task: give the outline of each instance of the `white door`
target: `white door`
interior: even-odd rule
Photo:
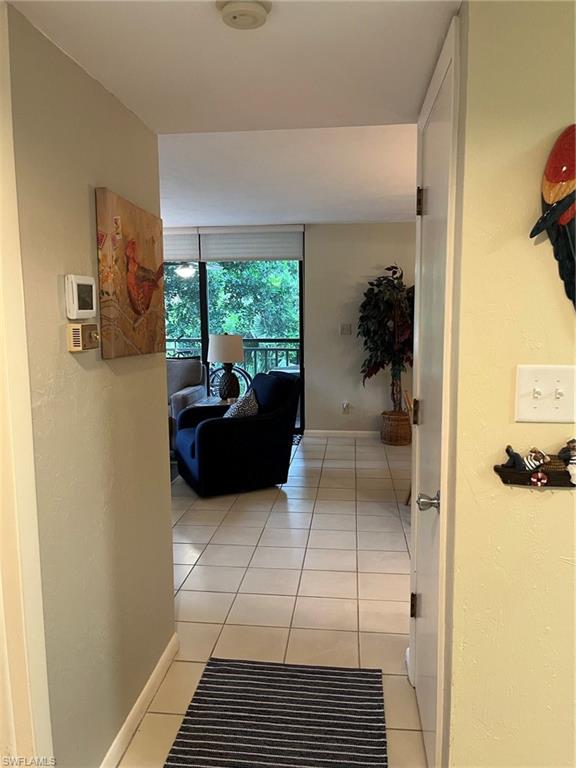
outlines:
[[[453,20],[426,97],[418,125],[418,183],[423,192],[423,209],[418,221],[416,269],[414,396],[418,403],[417,425],[414,429],[412,495],[412,591],[416,596],[415,617],[411,623],[410,658],[410,677],[415,686],[429,767],[441,765],[441,717],[443,705],[443,575],[447,505],[437,501],[444,499],[448,478],[449,398],[451,363],[451,343],[450,324],[452,299],[453,221],[457,124],[457,20]]]

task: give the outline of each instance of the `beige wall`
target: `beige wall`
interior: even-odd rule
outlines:
[[[360,369],[364,357],[361,340],[357,336],[358,309],[369,280],[382,274],[385,268],[395,262],[404,269],[406,283],[412,286],[414,279],[415,242],[415,223],[410,223],[379,224],[307,225],[305,239],[305,350],[306,428],[326,430],[378,430],[380,426],[379,413],[391,405],[389,391],[389,373],[380,373],[363,386]],[[340,336],[340,323],[352,323],[352,336]],[[341,402],[348,399],[352,406],[349,414],[342,413]],[[411,373],[404,376],[404,387],[411,388]]]
[[[103,362],[97,351],[73,355],[66,352],[63,277],[65,273],[96,274],[94,187],[106,186],[149,211],[159,211],[157,138],[129,111],[10,8],[10,43],[15,151],[30,378],[49,689],[55,754],[60,767],[98,766],[173,633],[165,362],[162,354]]]
[[[531,242],[527,235],[540,213],[540,181],[547,156],[559,132],[574,119],[574,6],[569,3],[537,2],[471,2],[469,9],[466,96],[463,131],[462,248],[458,391],[457,468],[454,540],[453,637],[450,765],[479,768],[565,766],[575,765],[574,742],[574,544],[575,492],[504,487],[490,468],[503,460],[507,442],[522,451],[534,444],[554,452],[576,431],[572,425],[514,423],[515,366],[519,363],[574,364],[576,331],[574,310],[564,293],[548,239]]]

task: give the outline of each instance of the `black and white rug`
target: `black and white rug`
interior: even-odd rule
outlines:
[[[197,767],[228,768],[267,767],[272,768],[361,768],[365,766],[388,766],[381,670],[352,669],[213,659],[208,662],[166,761],[165,768]]]

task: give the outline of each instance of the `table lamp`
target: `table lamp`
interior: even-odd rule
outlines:
[[[226,400],[239,397],[240,392],[240,387],[238,379],[233,370],[234,363],[244,361],[243,337],[239,335],[225,334],[209,334],[208,362],[221,362],[224,370],[219,382],[219,395],[222,400]]]

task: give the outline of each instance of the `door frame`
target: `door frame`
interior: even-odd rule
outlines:
[[[441,86],[447,75],[453,79],[452,140],[450,158],[448,193],[446,271],[444,329],[444,381],[442,399],[442,436],[440,456],[440,491],[441,505],[439,519],[438,647],[437,652],[437,710],[435,762],[437,766],[447,765],[450,728],[451,619],[452,611],[452,554],[455,466],[456,378],[458,341],[453,324],[458,293],[456,289],[458,272],[456,261],[459,105],[460,101],[460,49],[459,20],[456,15],[452,20],[425,97],[418,120],[417,185],[422,188],[422,131],[428,120]],[[415,330],[418,326],[421,259],[422,217],[418,215],[416,230],[415,305]],[[418,510],[416,506],[416,487],[412,500],[411,585],[415,585],[418,565],[414,560],[417,549],[415,544],[418,533]],[[419,398],[420,372],[418,364],[418,333],[414,334],[414,362],[413,383],[414,397]],[[419,439],[417,426],[413,431],[412,459],[413,477],[419,476]],[[409,678],[414,681],[415,652],[409,653]],[[411,618],[410,635],[410,649],[415,648],[415,620]]]

